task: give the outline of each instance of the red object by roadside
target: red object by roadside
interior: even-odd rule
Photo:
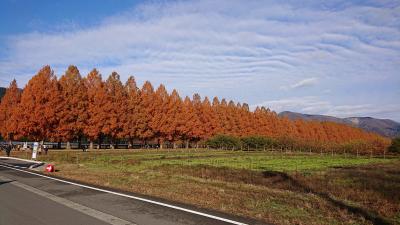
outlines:
[[[54,166],[55,165],[49,164],[48,164],[45,169],[47,172],[54,172],[55,171]]]

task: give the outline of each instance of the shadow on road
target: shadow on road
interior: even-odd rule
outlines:
[[[12,180],[10,181],[0,181],[0,185],[1,185],[13,182]]]

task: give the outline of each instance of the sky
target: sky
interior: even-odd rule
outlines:
[[[322,1],[290,1],[214,0],[196,1],[72,0],[1,0],[0,8],[0,86],[8,86],[12,79],[16,79],[20,87],[24,87],[28,81],[43,65],[50,65],[59,78],[70,64],[77,65],[83,76],[96,67],[106,79],[113,70],[119,73],[124,83],[132,74],[141,86],[147,79],[156,87],[163,82],[170,91],[177,89],[182,97],[198,93],[202,96],[215,96],[249,104],[253,109],[257,106],[265,106],[277,112],[288,110],[302,113],[331,115],[340,117],[359,116],[369,116],[400,121],[400,1],[383,0],[375,1],[346,1],[342,0]]]

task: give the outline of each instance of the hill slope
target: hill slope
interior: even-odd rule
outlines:
[[[395,137],[400,136],[400,123],[387,119],[380,119],[369,117],[355,117],[341,118],[330,116],[305,114],[287,111],[285,111],[278,114],[282,117],[287,117],[292,120],[299,119],[308,120],[323,121],[327,121],[341,123],[351,125],[362,129],[370,132],[374,132],[387,137]]]

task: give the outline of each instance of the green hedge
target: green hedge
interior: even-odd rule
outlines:
[[[392,142],[391,146],[389,147],[389,151],[395,153],[400,153],[400,137],[393,139]]]
[[[219,134],[207,140],[205,144],[210,147],[212,148],[216,148],[239,149],[251,149],[270,148],[278,146],[279,144],[276,140],[271,138],[260,136],[251,136],[240,138],[228,135]]]
[[[212,148],[235,148],[237,149],[241,147],[241,141],[239,138],[231,136],[225,135],[217,135],[211,138],[206,141],[206,145],[207,145]]]
[[[268,148],[276,147],[278,144],[279,143],[275,140],[271,138],[260,136],[248,136],[250,137],[245,137],[241,138],[242,144],[247,147],[250,148],[254,149],[263,148],[265,147]]]

